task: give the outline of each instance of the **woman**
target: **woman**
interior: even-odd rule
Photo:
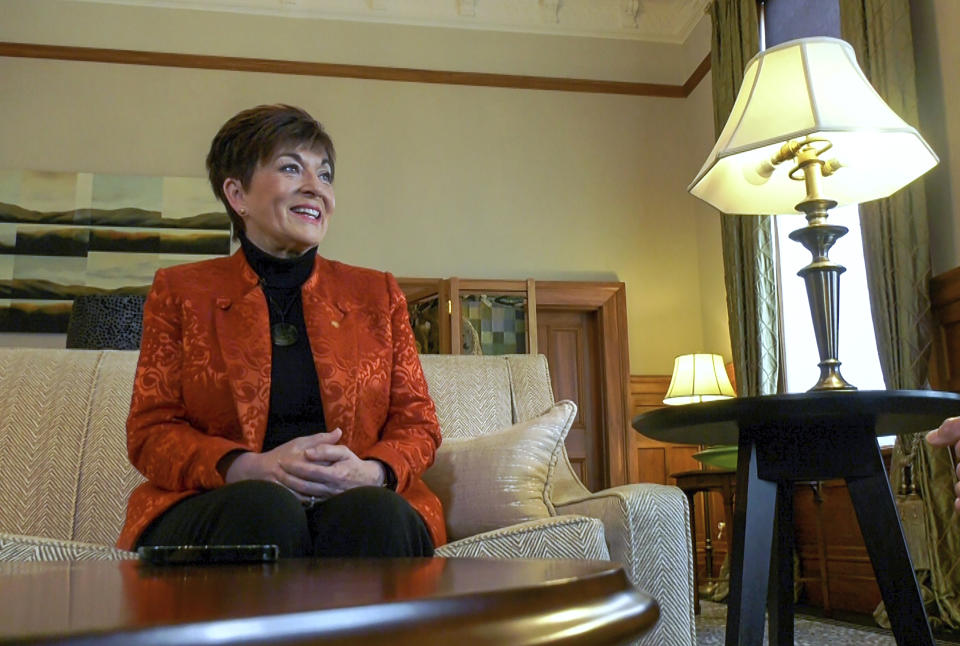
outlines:
[[[334,210],[335,147],[321,125],[299,108],[277,105],[245,110],[225,123],[212,142],[206,164],[213,190],[226,207],[242,249],[232,256],[158,270],[145,307],[143,337],[126,431],[130,461],[148,480],[132,493],[118,547],[129,549],[144,545],[193,544],[278,544],[282,556],[429,556],[446,538],[440,502],[419,477],[432,462],[441,437],[409,324],[405,299],[392,275],[325,260],[316,253]]]

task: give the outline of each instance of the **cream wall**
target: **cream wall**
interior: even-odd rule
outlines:
[[[955,0],[914,0],[911,5],[915,49],[917,61],[917,84],[920,114],[920,129],[940,157],[940,165],[927,174],[925,182],[929,207],[932,265],[934,276],[960,265],[960,72],[960,42],[956,35],[960,22],[960,3]]]
[[[687,352],[699,351],[722,354],[726,361],[732,361],[731,343],[729,335],[720,228],[722,215],[716,210],[686,193],[683,197],[684,208],[688,208],[695,218],[697,230],[696,260],[698,265],[701,309],[702,344],[699,348],[690,347]],[[689,157],[687,165],[693,169],[690,175],[691,180],[708,156],[714,144],[714,138],[712,86],[709,75],[685,101],[686,119],[688,126],[687,150]]]
[[[729,355],[717,216],[683,191],[712,144],[709,82],[704,82],[688,100],[468,87],[23,59],[0,58],[0,167],[158,175],[203,175],[203,159],[211,136],[225,119],[242,108],[269,101],[302,105],[325,122],[338,144],[337,210],[321,252],[331,258],[392,271],[397,275],[625,281],[627,290],[631,373],[669,374],[674,355],[703,348]],[[0,40],[425,67],[425,52],[451,39],[432,30],[56,2],[10,2],[12,19],[0,23]],[[456,54],[432,58],[433,64],[502,72],[577,76],[600,75],[604,53],[643,58],[640,64],[612,60],[610,77],[643,81],[644,51],[620,42],[511,34],[499,40],[484,32],[462,32],[463,50],[475,57],[490,52],[489,66]],[[307,35],[341,33],[340,44],[351,52],[335,60]],[[682,84],[694,66],[681,72],[658,65],[659,82]],[[523,54],[512,62],[506,43]],[[700,59],[680,51],[687,62]]]

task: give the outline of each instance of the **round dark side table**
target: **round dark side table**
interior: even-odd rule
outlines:
[[[770,645],[793,645],[793,483],[799,481],[845,479],[897,643],[902,646],[934,646],[931,633],[876,437],[935,429],[946,417],[960,415],[960,395],[936,391],[888,391],[818,392],[732,399],[700,404],[663,408],[636,416],[632,426],[644,435],[660,441],[695,444],[738,444],[738,461],[726,637],[727,646],[760,646],[763,642],[765,609],[769,610]]]

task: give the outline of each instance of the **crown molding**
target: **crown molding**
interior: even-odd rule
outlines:
[[[710,0],[70,0],[79,2],[270,15],[312,19],[339,20],[451,28],[547,34],[562,36],[607,38],[683,45],[708,7]]]
[[[454,85],[626,95],[671,98],[686,98],[711,69],[710,55],[706,56],[684,85],[676,85],[552,77],[464,72],[267,59],[66,46],[25,43],[0,42],[0,57],[9,57],[185,68],[252,72]]]

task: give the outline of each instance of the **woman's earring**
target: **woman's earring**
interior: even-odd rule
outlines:
[[[239,210],[239,214],[242,215],[246,215],[246,210],[242,208]]]

